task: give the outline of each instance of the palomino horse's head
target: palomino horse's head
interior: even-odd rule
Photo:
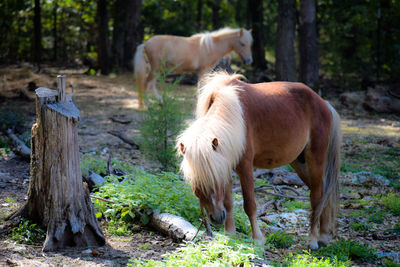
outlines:
[[[253,61],[251,50],[252,41],[251,30],[248,31],[248,30],[241,28],[239,32],[239,36],[238,37],[235,41],[233,45],[233,49],[241,58],[245,64],[251,64]]]
[[[218,151],[218,139],[215,138],[209,141],[209,149],[201,148],[206,155],[200,153],[196,155],[189,154],[194,151],[187,151],[185,144],[182,142],[179,143],[179,153],[184,157],[181,167],[187,179],[189,179],[192,190],[199,200],[201,208],[206,210],[211,222],[218,225],[225,223],[226,211],[224,206],[225,186],[226,179],[222,177],[228,175],[226,171],[219,168],[208,160],[215,160],[224,165],[226,165],[220,155],[217,155]]]

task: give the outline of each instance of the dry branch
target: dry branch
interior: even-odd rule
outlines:
[[[139,145],[134,142],[131,138],[127,137],[125,133],[123,132],[112,130],[110,131],[108,131],[108,133],[119,138],[124,142],[130,145],[135,149],[139,149]]]
[[[17,137],[11,129],[8,129],[6,132],[8,137],[12,140],[14,144],[14,148],[15,152],[21,156],[26,159],[30,159],[31,151],[25,144],[22,140]]]

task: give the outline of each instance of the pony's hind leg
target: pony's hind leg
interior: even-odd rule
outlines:
[[[255,241],[259,243],[264,244],[266,240],[261,231],[258,224],[257,219],[257,209],[255,199],[254,184],[254,180],[252,168],[250,164],[246,166],[246,164],[240,164],[236,170],[236,172],[239,176],[242,190],[243,198],[244,202],[243,203],[245,211],[250,221],[251,226],[252,230],[252,236]]]
[[[314,156],[308,155],[309,153],[306,148],[300,155],[298,159],[291,163],[291,165],[302,180],[310,189],[310,198],[311,206],[310,225],[309,242],[309,246],[311,250],[315,250],[319,247],[318,243],[319,239],[318,229],[319,223],[319,216],[316,212],[316,210],[319,205],[321,201],[322,195],[322,175],[323,171],[322,166],[318,166],[318,164],[313,163],[314,159],[313,160]]]
[[[234,219],[233,214],[233,207],[232,188],[232,180],[231,178],[228,184],[227,184],[225,188],[224,205],[226,211],[225,230],[226,231],[232,234],[234,234],[236,230],[235,227]]]
[[[153,91],[155,96],[162,102],[162,98],[158,92],[156,88],[156,78],[152,72],[150,72],[149,76],[148,74],[147,82],[147,86],[146,90],[147,88],[147,92],[150,87],[151,87]]]

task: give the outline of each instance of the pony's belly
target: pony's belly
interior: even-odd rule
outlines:
[[[255,158],[253,162],[253,166],[257,168],[267,169],[271,169],[276,168],[281,166],[286,165],[292,162],[293,160],[290,161],[285,159],[272,157],[264,156],[263,157],[259,157]]]

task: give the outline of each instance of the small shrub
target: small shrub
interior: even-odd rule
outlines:
[[[294,238],[292,234],[289,234],[280,230],[279,231],[272,233],[269,234],[266,238],[266,243],[272,244],[275,247],[280,249],[283,248],[289,248],[294,242]]]
[[[28,220],[22,219],[19,225],[18,226],[13,228],[11,234],[10,234],[12,241],[13,239],[16,243],[25,244],[31,245],[36,244],[44,240],[45,236],[45,232],[40,227]]]
[[[162,90],[162,101],[156,97],[146,97],[145,101],[148,109],[144,113],[144,119],[140,128],[140,131],[142,135],[142,149],[149,158],[160,162],[164,170],[175,170],[177,165],[178,160],[176,156],[175,143],[176,137],[183,128],[184,113],[180,103],[177,98],[173,93],[177,86],[179,79],[170,84],[166,83],[166,78],[169,72],[167,72],[165,67],[162,67],[160,72],[157,76],[159,86]]]

